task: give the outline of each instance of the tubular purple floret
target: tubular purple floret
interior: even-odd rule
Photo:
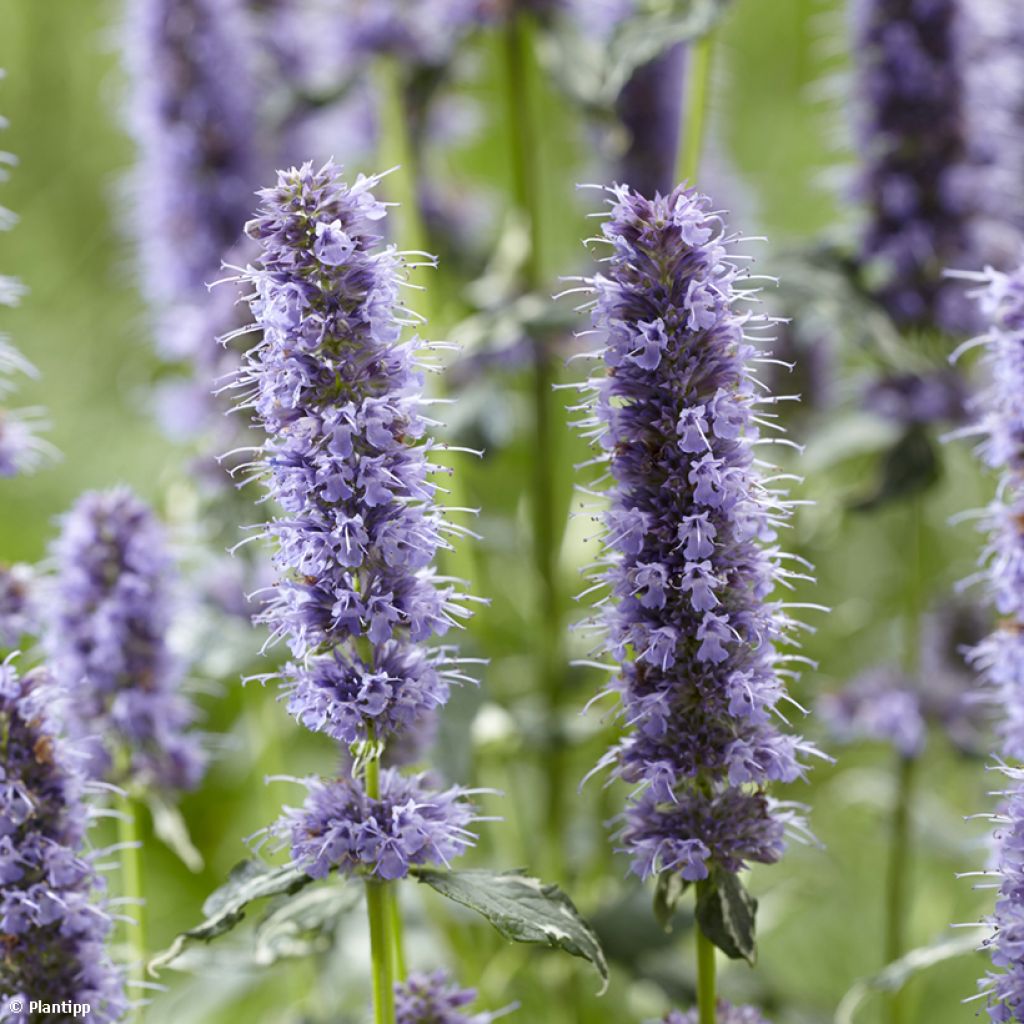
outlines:
[[[772,594],[777,583],[789,583],[776,537],[796,504],[768,478],[775,468],[753,454],[754,445],[775,439],[760,437],[758,420],[773,422],[772,412],[752,412],[762,385],[753,374],[754,341],[773,321],[736,306],[753,298],[735,286],[741,274],[727,254],[739,236],[729,234],[709,198],[682,186],[649,200],[624,186],[614,186],[602,238],[612,249],[604,271],[589,280],[593,327],[607,340],[601,355],[607,371],[580,384],[587,414],[576,424],[591,443],[612,506],[601,517],[604,554],[588,576],[596,588],[608,588],[595,617],[606,637],[598,652],[620,666],[609,688],[618,694],[626,733],[604,760],[616,777],[633,784],[618,836],[641,877],[674,870],[689,880],[705,878],[713,867],[736,872],[752,861],[773,862],[781,856],[785,833],[804,834],[797,811],[774,804],[764,791],[771,782],[790,782],[804,775],[803,755],[820,756],[815,747],[778,729],[785,690],[782,645],[797,646],[792,633],[802,626]]]

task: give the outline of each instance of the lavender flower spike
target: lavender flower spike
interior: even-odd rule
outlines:
[[[997,494],[985,520],[991,537],[982,557],[993,604],[1002,619],[994,632],[972,650],[971,661],[980,672],[989,699],[996,705],[1002,764],[1024,759],[1024,744],[1021,729],[1024,724],[1024,535],[1020,529],[1024,510],[1024,457],[1020,442],[1024,425],[1024,412],[1020,398],[1024,384],[1024,267],[1009,275],[992,270],[978,276],[984,284],[974,294],[990,327],[978,341],[984,344],[992,382],[980,398],[981,418],[977,431],[982,434],[981,455],[988,464],[1002,472]],[[996,867],[1000,895],[990,922],[995,934],[984,944],[991,949],[995,970],[982,983],[991,1019],[997,1022],[1024,1022],[1024,879],[1021,874],[1024,827],[1024,774],[1018,768],[1001,768],[1010,781],[1000,813],[993,815],[996,837]]]
[[[713,869],[737,872],[750,862],[772,863],[782,855],[785,833],[803,828],[797,809],[774,802],[765,791],[770,782],[791,782],[805,774],[801,755],[818,753],[810,744],[778,730],[776,706],[785,698],[786,663],[800,658],[778,652],[797,625],[771,591],[797,574],[776,545],[776,529],[790,516],[790,504],[763,476],[754,454],[761,426],[772,427],[771,396],[758,390],[751,366],[755,353],[751,333],[770,325],[767,318],[734,309],[744,298],[735,286],[739,272],[726,254],[732,241],[708,197],[682,187],[650,200],[622,185],[609,189],[611,212],[602,232],[611,249],[606,272],[586,282],[594,295],[592,319],[606,371],[584,382],[581,427],[609,484],[610,510],[603,515],[605,552],[594,573],[595,586],[611,591],[598,612],[607,637],[601,650],[616,663],[610,691],[619,693],[626,734],[601,762],[636,789],[629,797],[619,838],[638,876],[673,872],[688,880],[705,879]]]
[[[45,458],[54,456],[55,450],[38,435],[45,424],[38,409],[12,409],[0,404],[0,478],[11,477],[34,470]],[[0,401],[15,389],[11,377],[16,374],[36,376],[35,369],[9,342],[6,336],[0,331]],[[24,288],[17,279],[0,274],[0,306],[17,306]],[[0,231],[9,230],[16,222],[16,216],[0,204]],[[17,159],[11,154],[0,151],[0,182],[7,179],[6,167],[14,164]],[[0,116],[0,128],[7,124]],[[5,76],[0,68],[0,81]]]
[[[61,532],[51,552],[58,571],[51,606],[47,643],[56,679],[73,697],[75,712],[68,724],[89,754],[89,769],[93,777],[124,784],[129,780],[162,790],[190,789],[200,782],[206,760],[195,737],[187,731],[196,713],[181,691],[182,671],[166,640],[172,615],[171,596],[173,569],[162,528],[148,507],[125,487],[109,491],[84,493],[63,520]]]
[[[137,208],[132,218],[141,262],[144,294],[157,314],[157,333],[161,350],[167,358],[197,358],[207,370],[219,355],[215,339],[231,324],[231,303],[220,295],[207,295],[207,285],[218,275],[225,254],[239,241],[259,174],[259,162],[254,140],[259,138],[253,106],[254,84],[247,62],[249,28],[244,5],[237,0],[140,0],[129,5],[124,48],[132,83],[129,123],[140,154],[130,185]]]
[[[349,188],[331,163],[318,170],[308,164],[279,173],[277,186],[262,190],[260,214],[246,229],[261,245],[261,260],[241,274],[261,337],[249,353],[236,383],[266,438],[250,467],[282,512],[263,531],[276,545],[275,562],[279,575],[260,616],[276,639],[286,639],[294,657],[282,674],[291,712],[301,724],[345,744],[387,744],[447,701],[449,683],[467,678],[452,647],[422,647],[468,614],[458,583],[438,576],[432,566],[437,550],[462,529],[447,522],[436,500],[423,406],[421,341],[402,338],[413,317],[398,304],[406,260],[378,234],[386,209],[370,192],[378,179],[361,177]],[[333,867],[400,878],[412,863],[443,862],[467,845],[469,813],[454,793],[429,795],[422,783],[385,772],[381,794],[366,794],[358,777],[312,786],[306,806],[279,823],[278,832],[292,837],[295,859],[317,873]],[[302,835],[326,838],[319,855]]]
[[[82,799],[82,780],[69,750],[58,736],[54,718],[54,687],[40,669],[20,677],[10,659],[0,665],[0,934],[3,938],[3,969],[0,973],[0,1021],[23,1024],[39,1019],[35,1012],[29,1013],[29,998],[58,1003],[69,1001],[90,1007],[90,1020],[109,1022],[121,1020],[127,1009],[121,976],[103,948],[113,923],[103,904],[103,886],[84,848],[87,815]]]
[[[961,291],[942,278],[944,267],[979,265],[970,257],[972,206],[964,100],[961,0],[857,0],[853,7],[853,48],[856,56],[859,103],[857,142],[862,164],[856,193],[866,205],[868,218],[861,239],[861,258],[870,286],[892,317],[901,324],[936,324],[950,330],[964,329],[966,313]]]

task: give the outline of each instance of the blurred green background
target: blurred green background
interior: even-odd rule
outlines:
[[[46,405],[62,461],[33,477],[0,483],[0,559],[41,559],[57,517],[82,489],[128,483],[177,521],[189,453],[163,439],[147,414],[148,387],[157,369],[122,224],[121,176],[134,157],[120,115],[124,86],[117,49],[118,5],[101,0],[0,0],[0,112],[12,122],[0,141],[20,162],[0,199],[21,217],[16,230],[0,236],[0,270],[20,276],[30,291],[19,309],[3,313],[2,327],[42,373],[19,392],[25,403]],[[659,935],[650,920],[649,895],[610,854],[602,820],[613,815],[623,794],[594,781],[578,796],[575,787],[612,733],[598,712],[577,717],[597,682],[575,674],[566,727],[578,742],[572,755],[567,889],[600,930],[613,962],[612,988],[600,1000],[587,966],[547,951],[507,946],[486,929],[406,886],[414,964],[449,963],[463,982],[477,986],[486,1009],[518,1001],[521,1021],[640,1022],[689,1001],[694,968],[685,913],[671,936]],[[736,1001],[757,1000],[777,1022],[827,1022],[851,985],[882,966],[882,907],[893,755],[881,746],[840,750],[836,767],[815,767],[812,782],[785,795],[812,805],[812,824],[824,847],[793,847],[781,865],[753,872],[751,886],[761,899],[758,967],[724,966],[721,992]],[[711,125],[714,167],[732,165],[725,202],[751,215],[743,230],[770,236],[758,259],[767,274],[776,259],[835,227],[840,207],[819,183],[836,161],[835,139],[846,110],[818,102],[813,86],[838,70],[827,44],[842,12],[816,0],[737,0],[717,40]],[[512,435],[483,460],[459,467],[472,500],[484,507],[476,592],[492,598],[464,641],[468,652],[493,658],[480,691],[459,694],[448,715],[441,760],[457,780],[496,787],[506,794],[483,802],[506,822],[485,825],[477,861],[493,866],[544,868],[535,748],[550,727],[529,677],[534,601],[522,491],[532,453],[515,426],[525,382],[511,378],[500,386]],[[945,475],[927,502],[928,539],[918,571],[907,560],[908,509],[899,503],[878,514],[851,515],[844,502],[873,472],[869,456],[839,459],[814,447],[805,492],[818,506],[800,515],[795,544],[819,566],[813,599],[829,606],[807,651],[820,663],[797,687],[804,704],[866,666],[900,654],[908,573],[918,573],[925,594],[941,596],[973,567],[980,542],[969,526],[949,527],[948,515],[984,503],[992,488],[965,447],[945,452]],[[207,867],[194,875],[158,842],[148,840],[144,855],[151,951],[197,920],[203,898],[247,852],[242,840],[266,823],[282,801],[299,799],[288,785],[263,786],[265,772],[331,771],[331,747],[301,734],[268,692],[242,687],[228,670],[219,695],[202,698],[210,730],[227,732],[208,782],[182,806]],[[356,913],[318,963],[244,967],[245,938],[210,947],[191,975],[164,972],[149,1022],[285,1021],[294,1012],[337,1022],[362,1019],[367,998],[364,919]],[[948,938],[950,922],[976,920],[988,903],[953,873],[983,865],[985,826],[961,818],[989,807],[983,762],[963,759],[932,737],[914,806],[913,894],[907,926],[912,945]],[[544,104],[545,268],[552,277],[585,268],[586,198],[575,200],[574,183],[595,174],[589,137],[567,102],[552,89]],[[960,1004],[986,966],[982,956],[963,956],[915,978],[907,990],[908,1020],[938,1024],[967,1020],[976,1010]],[[489,114],[482,139],[454,156],[464,171],[499,190],[507,187],[507,154],[500,133],[500,98],[486,71],[474,88]],[[201,670],[211,677],[260,645],[257,634],[204,635]],[[583,525],[571,527],[561,557],[568,594],[587,553]],[[856,1020],[883,1020],[882,1002],[868,1000]],[[575,442],[564,441],[566,501]]]

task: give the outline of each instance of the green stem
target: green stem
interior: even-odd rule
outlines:
[[[533,397],[534,415],[532,499],[533,555],[539,586],[538,614],[537,673],[545,696],[551,733],[544,751],[546,790],[546,834],[549,840],[550,869],[558,878],[564,867],[563,839],[566,814],[565,795],[568,754],[561,726],[565,682],[563,666],[561,606],[558,579],[559,528],[555,502],[559,442],[553,415],[554,373],[548,339],[538,333],[533,339]],[[530,251],[524,270],[524,285],[529,292],[543,287],[541,176],[539,161],[541,148],[532,87],[532,27],[526,14],[511,15],[505,30],[506,83],[514,197],[517,209],[529,226]]]
[[[695,929],[697,950],[697,993],[699,1024],[716,1024],[716,983],[715,946],[704,934],[698,925]],[[698,883],[698,889],[709,884],[707,881]]]
[[[124,927],[125,946],[131,958],[130,981],[140,999],[144,993],[146,954],[145,927],[140,848],[137,824],[136,808],[133,799],[125,792],[120,792],[117,797],[117,820],[122,894],[132,902],[124,907],[125,914],[133,920],[126,921]],[[140,1005],[136,1012],[135,1019],[141,1021],[144,1015],[144,1008]]]
[[[698,174],[705,133],[712,61],[713,41],[712,33],[708,32],[693,43],[689,55],[684,113],[684,122],[680,136],[682,141],[677,161],[677,178],[691,185],[695,184]]]
[[[895,794],[891,822],[889,858],[886,877],[885,934],[885,963],[892,963],[906,952],[906,918],[909,900],[910,865],[913,845],[911,810],[913,806],[916,777],[916,759],[899,754],[895,777]],[[919,671],[921,624],[924,609],[923,560],[925,524],[923,498],[915,497],[910,506],[908,550],[909,555],[906,627],[903,664],[907,674],[914,678]],[[905,998],[901,989],[892,993],[888,1001],[888,1017],[890,1024],[902,1024],[905,1018]]]
[[[394,977],[394,950],[389,907],[390,897],[388,891],[389,883],[367,878],[366,891],[370,934],[375,1024],[395,1024]],[[380,800],[380,753],[378,749],[371,756],[366,766],[365,785],[367,796],[373,800]]]
[[[386,179],[386,190],[390,199],[400,205],[391,214],[397,224],[396,236],[402,249],[424,253],[427,249],[429,241],[419,202],[420,160],[410,137],[405,99],[402,66],[395,58],[385,57],[379,60],[375,68],[380,102],[380,139],[378,157],[383,171],[396,167]],[[427,296],[425,292],[419,295],[416,305],[420,305]],[[427,310],[420,310],[421,314],[427,317]]]
[[[391,885],[387,886],[388,912],[391,929],[394,977],[398,981],[404,981],[408,973],[405,953],[404,930],[398,896],[397,886]]]

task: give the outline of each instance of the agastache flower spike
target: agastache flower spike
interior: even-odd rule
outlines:
[[[90,1019],[105,1022],[121,1021],[127,1009],[122,978],[104,948],[112,926],[100,879],[85,846],[87,814],[83,799],[83,782],[71,752],[61,738],[54,718],[56,690],[41,669],[19,676],[11,659],[0,664],[0,935],[3,949],[0,976],[0,1020],[23,1024],[39,1019],[29,1008],[29,1000],[43,998],[56,1004],[66,1000],[90,1007]]]
[[[424,343],[402,338],[414,319],[400,304],[399,291],[405,279],[405,257],[380,239],[385,207],[370,191],[380,179],[360,177],[349,187],[330,162],[318,171],[309,164],[279,173],[277,186],[262,190],[260,212],[246,230],[261,246],[260,261],[241,272],[260,337],[235,381],[255,423],[267,436],[247,470],[261,480],[280,511],[262,532],[274,542],[278,580],[267,595],[260,619],[269,626],[272,640],[286,639],[294,658],[282,671],[291,712],[301,724],[345,744],[381,745],[415,727],[447,701],[450,682],[467,679],[453,648],[420,644],[443,634],[468,613],[457,582],[436,576],[433,564],[437,551],[462,529],[448,522],[437,504],[422,390]],[[364,789],[358,756],[351,779],[312,783],[304,809],[290,812],[275,830],[291,840],[294,858],[312,873],[364,870],[386,880],[402,877],[412,864],[445,863],[473,841],[467,827],[474,818],[459,789],[431,794],[423,778],[406,778],[391,770],[382,773],[379,794]]]
[[[603,516],[605,553],[594,579],[609,588],[615,601],[601,602],[600,621],[608,634],[603,650],[617,665],[611,691],[619,694],[626,734],[601,762],[635,788],[628,801],[618,838],[640,877],[671,871],[688,880],[703,880],[714,867],[736,873],[752,862],[774,863],[783,851],[785,833],[803,831],[798,808],[776,803],[764,792],[769,784],[803,777],[801,755],[818,753],[800,738],[780,732],[777,705],[785,698],[782,644],[791,643],[795,622],[771,593],[789,574],[774,538],[792,510],[784,495],[769,486],[754,455],[761,425],[772,428],[771,397],[759,391],[750,367],[756,351],[750,338],[770,320],[735,308],[744,297],[735,287],[740,272],[726,254],[734,241],[707,197],[682,187],[650,200],[624,186],[609,188],[611,212],[601,231],[611,250],[605,271],[585,283],[594,296],[592,318],[606,372],[584,382],[581,428],[605,468],[611,507]]]
[[[970,344],[983,344],[991,382],[978,400],[981,416],[976,431],[982,435],[980,455],[1001,474],[997,495],[984,521],[990,537],[981,559],[992,601],[1002,619],[994,632],[974,648],[969,658],[981,674],[987,696],[997,709],[997,732],[1001,746],[998,766],[1009,781],[1001,811],[993,816],[996,842],[995,869],[1000,893],[990,922],[994,932],[983,944],[991,950],[994,969],[982,982],[982,992],[987,995],[989,1016],[998,1023],[1024,1021],[1024,881],[1021,871],[1024,836],[1024,771],[1005,765],[1024,759],[1024,534],[1024,405],[1024,267],[1009,275],[994,270],[978,275],[962,275],[984,282],[974,295],[989,326],[987,332]]]
[[[965,257],[970,250],[971,204],[962,183],[969,151],[964,114],[963,41],[960,0],[857,0],[853,8],[853,48],[857,63],[858,120],[856,137],[862,164],[856,191],[866,207],[867,221],[861,237],[861,258],[870,286],[892,317],[900,324],[936,324],[950,330],[962,329],[966,313],[961,291],[942,278],[943,267],[976,264]]]
[[[193,789],[202,776],[206,759],[195,737],[187,731],[196,714],[181,690],[182,669],[168,645],[167,633],[172,619],[173,566],[162,528],[149,508],[127,488],[88,493],[81,496],[62,522],[61,534],[51,550],[57,573],[50,604],[47,642],[55,676],[72,697],[75,712],[68,725],[89,755],[89,770],[93,777],[124,785],[130,779],[161,790]]]
[[[12,409],[0,404],[0,478],[11,477],[34,470],[46,458],[55,454],[54,449],[39,437],[39,432],[45,425],[39,409]],[[16,374],[36,376],[36,369],[9,342],[6,336],[0,331],[0,402],[14,389],[12,377]],[[24,289],[18,279],[0,274],[0,306],[12,307],[18,304]],[[17,217],[0,204],[0,231],[8,230],[15,224]],[[0,183],[7,178],[6,167],[14,164],[17,159],[11,154],[0,151]],[[6,127],[6,121],[0,116],[0,128]],[[5,76],[0,68],[0,81]]]

